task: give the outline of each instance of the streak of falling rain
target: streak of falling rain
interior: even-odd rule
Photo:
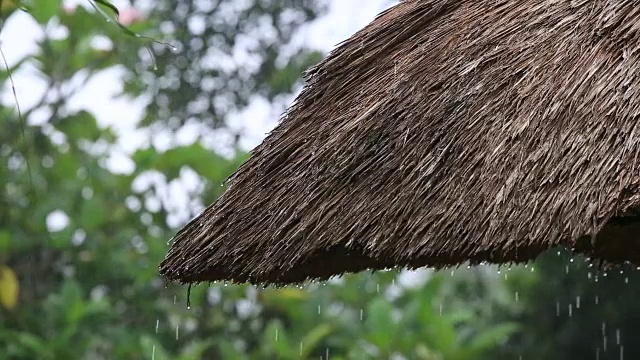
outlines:
[[[621,344],[620,329],[616,329],[616,344],[619,345]]]
[[[624,358],[624,346],[620,346],[620,360],[623,360]]]
[[[595,296],[595,304],[598,305],[599,303],[599,296]]]
[[[153,345],[152,350],[152,360],[155,360],[155,357],[156,347],[157,346]]]
[[[572,317],[573,311],[573,304],[569,304],[568,309],[568,316],[571,317]]]
[[[558,300],[556,303],[556,316],[560,316],[560,303]]]
[[[318,311],[318,315],[322,314],[321,313],[321,307],[319,304],[317,310]]]
[[[178,340],[179,340],[179,325],[176,325],[175,339]]]
[[[597,348],[596,351],[596,360],[599,360],[600,358],[600,348]]]
[[[581,300],[580,296],[576,296],[576,309],[579,309],[580,307]]]
[[[275,332],[275,341],[278,342],[278,330],[276,327]]]
[[[443,306],[442,302],[439,306],[439,315],[442,316],[443,312]]]
[[[516,291],[515,294],[515,301],[518,302],[519,302],[519,292]]]
[[[301,340],[300,345],[300,354],[302,357],[303,351],[303,343]]]
[[[156,320],[155,333],[157,334],[159,330],[159,319]]]
[[[328,360],[329,360],[329,350],[328,346],[325,350],[325,359]]]
[[[379,282],[376,286],[376,292],[379,293],[380,291],[380,286]]]
[[[363,321],[364,313],[364,311],[361,307],[360,312],[360,321]]]

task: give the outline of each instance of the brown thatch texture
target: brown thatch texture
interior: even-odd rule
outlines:
[[[166,278],[183,282],[226,280],[260,283],[288,283],[370,268],[456,265],[466,261],[499,263],[530,260],[552,246],[563,245],[580,252],[614,262],[640,261],[640,219],[633,211],[640,209],[640,1],[549,0],[412,0],[393,7],[340,46],[308,74],[308,84],[277,126],[235,175],[225,195],[179,232],[160,270]]]

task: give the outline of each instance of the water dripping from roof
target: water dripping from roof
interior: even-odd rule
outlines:
[[[191,308],[190,296],[191,294],[191,286],[192,286],[191,282],[188,286],[187,291],[187,309],[190,310]]]

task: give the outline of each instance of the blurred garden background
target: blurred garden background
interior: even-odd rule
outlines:
[[[302,86],[303,71],[319,61],[332,45],[347,37],[394,1],[336,0],[303,1],[259,0],[136,0],[113,2],[126,29],[117,25],[114,9],[105,1],[1,0],[0,9],[1,86],[0,135],[0,359],[437,359],[640,359],[640,312],[638,271],[630,266],[601,271],[582,258],[555,249],[528,266],[485,266],[444,270],[390,271],[349,275],[323,283],[278,289],[216,283],[193,286],[187,308],[187,287],[164,283],[157,272],[172,234],[224,191],[222,184],[272,126]]]

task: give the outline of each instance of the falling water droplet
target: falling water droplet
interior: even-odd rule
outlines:
[[[362,308],[360,310],[360,321],[364,320],[363,319],[364,312]]]
[[[277,343],[278,339],[278,330],[276,327],[275,332],[275,340]]]
[[[191,294],[191,288],[192,284],[191,283],[188,285],[187,294],[187,309],[190,310],[191,308],[190,296]]]
[[[300,353],[301,357],[303,353],[303,344],[304,343],[300,342]]]
[[[620,329],[616,329],[616,344],[619,345],[621,344]]]
[[[155,360],[155,357],[156,347],[157,346],[153,345],[152,350],[152,360]]]
[[[443,306],[442,302],[439,306],[439,315],[442,316],[443,312]]]
[[[519,300],[519,294],[516,290],[515,295],[515,301],[518,302]]]
[[[595,304],[598,305],[599,303],[599,296],[596,296],[595,299]]]
[[[159,319],[156,320],[155,333],[157,334],[159,331]]]
[[[560,316],[560,303],[558,300],[556,303],[556,316]]]
[[[573,309],[573,304],[569,304],[568,309],[568,316],[571,317],[572,317]]]
[[[579,309],[580,307],[580,303],[581,299],[580,296],[576,296],[576,309]]]
[[[178,340],[179,338],[179,325],[176,326],[175,339]]]

